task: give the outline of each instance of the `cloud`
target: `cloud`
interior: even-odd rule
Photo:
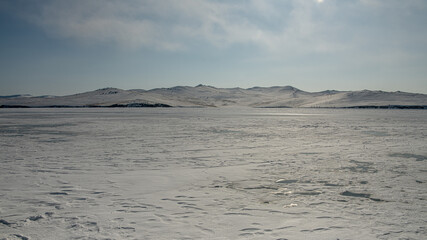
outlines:
[[[341,51],[353,47],[358,44],[357,40],[360,36],[353,39],[345,36],[355,35],[354,31],[360,31],[363,35],[370,26],[353,28],[357,23],[353,18],[347,18],[348,13],[366,13],[360,10],[364,7],[379,8],[384,4],[377,0],[361,0],[354,3],[343,3],[336,1],[326,1],[318,0],[314,1],[248,0],[224,1],[220,0],[129,0],[125,1],[115,0],[43,0],[27,1],[16,0],[11,2],[11,9],[55,37],[70,39],[89,44],[110,44],[125,48],[152,48],[164,51],[180,51],[192,48],[195,42],[219,48],[226,48],[241,44],[252,46],[268,52],[276,52],[281,54],[298,53],[328,52]],[[388,7],[396,5],[398,1],[392,0]],[[412,6],[416,3],[421,4],[419,0],[411,0]]]
[[[30,22],[37,25],[53,36],[61,38],[71,39],[86,43],[108,43],[127,48],[147,47],[170,51],[181,50],[191,47],[191,42],[198,41],[210,44],[217,47],[226,47],[236,44],[250,44],[262,48],[277,50],[278,46],[294,37],[299,38],[299,35],[289,36],[283,36],[289,34],[309,34],[310,22],[297,22],[295,18],[302,20],[309,20],[308,18],[302,19],[301,4],[296,1],[285,4],[281,1],[275,0],[268,1],[258,0],[243,1],[195,0],[129,0],[125,1],[113,0],[72,0],[45,0],[25,1],[10,1],[9,8]],[[298,31],[291,31],[297,27],[290,24],[296,24],[302,28]]]
[[[148,15],[147,3],[143,2],[139,4],[135,1],[102,1],[83,1],[79,0],[67,1],[58,0],[56,1],[44,1],[39,7],[37,12],[28,14],[28,18],[47,32],[58,37],[72,39],[79,41],[93,43],[112,43],[127,48],[134,48],[145,46],[168,50],[176,50],[182,48],[181,44],[169,39],[168,26],[159,22]]]

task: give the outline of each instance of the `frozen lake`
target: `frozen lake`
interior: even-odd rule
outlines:
[[[268,109],[234,108],[204,109],[169,108],[165,109],[0,109],[0,239],[291,239],[427,239],[427,110]]]

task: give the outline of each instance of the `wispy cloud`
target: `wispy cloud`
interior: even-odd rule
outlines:
[[[228,47],[238,44],[246,44],[272,52],[286,53],[293,52],[331,52],[353,47],[357,42],[357,38],[352,39],[344,35],[352,35],[351,30],[348,26],[354,25],[357,20],[340,17],[346,11],[357,11],[357,6],[380,8],[384,1],[370,0],[355,1],[347,6],[337,1],[332,1],[309,0],[305,1],[295,0],[290,1],[272,0],[245,0],[229,1],[207,0],[129,0],[125,1],[113,0],[94,0],[90,1],[82,0],[44,0],[33,2],[32,8],[14,9],[31,22],[36,24],[49,33],[57,37],[71,39],[87,43],[104,43],[117,45],[126,48],[134,48],[145,47],[169,51],[185,50],[191,48],[193,43],[197,41],[217,47]],[[419,0],[411,0],[401,5],[412,6],[420,4]],[[400,1],[387,1],[388,5],[395,5]]]
[[[285,5],[279,1],[262,1],[258,0],[246,1],[171,0],[156,1],[152,0],[131,0],[125,1],[107,0],[103,1],[95,0],[90,1],[80,0],[45,0],[43,1],[33,1],[31,7],[23,7],[25,2],[11,4],[20,15],[41,27],[48,33],[58,37],[93,43],[112,43],[124,47],[152,47],[164,50],[178,50],[190,47],[188,41],[193,40],[207,42],[218,47],[222,47],[240,43],[251,44],[272,49],[276,49],[283,41],[287,41],[291,38],[295,39],[309,35],[312,30],[310,20],[301,16],[306,14],[298,0]],[[272,29],[269,23],[276,26]]]

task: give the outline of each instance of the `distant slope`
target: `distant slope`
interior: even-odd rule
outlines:
[[[375,107],[390,108],[427,108],[427,95],[414,93],[374,91],[365,90],[361,91],[342,91],[330,90],[319,92],[306,92],[291,86],[255,87],[247,89],[237,88],[216,88],[211,86],[199,85],[195,87],[183,86],[145,90],[134,89],[129,91],[115,88],[106,88],[88,92],[65,96],[48,96],[34,97],[23,95],[0,96],[0,106],[5,107],[212,107],[237,106],[279,108],[284,107],[311,107],[344,108],[356,107],[365,108]]]

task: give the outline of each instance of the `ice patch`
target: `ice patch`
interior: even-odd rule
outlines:
[[[406,153],[393,153],[388,155],[392,157],[407,158],[413,158],[417,160],[415,161],[422,161],[427,160],[427,156],[414,154]]]
[[[298,182],[298,180],[288,179],[280,179],[274,182],[284,184],[289,184]]]

